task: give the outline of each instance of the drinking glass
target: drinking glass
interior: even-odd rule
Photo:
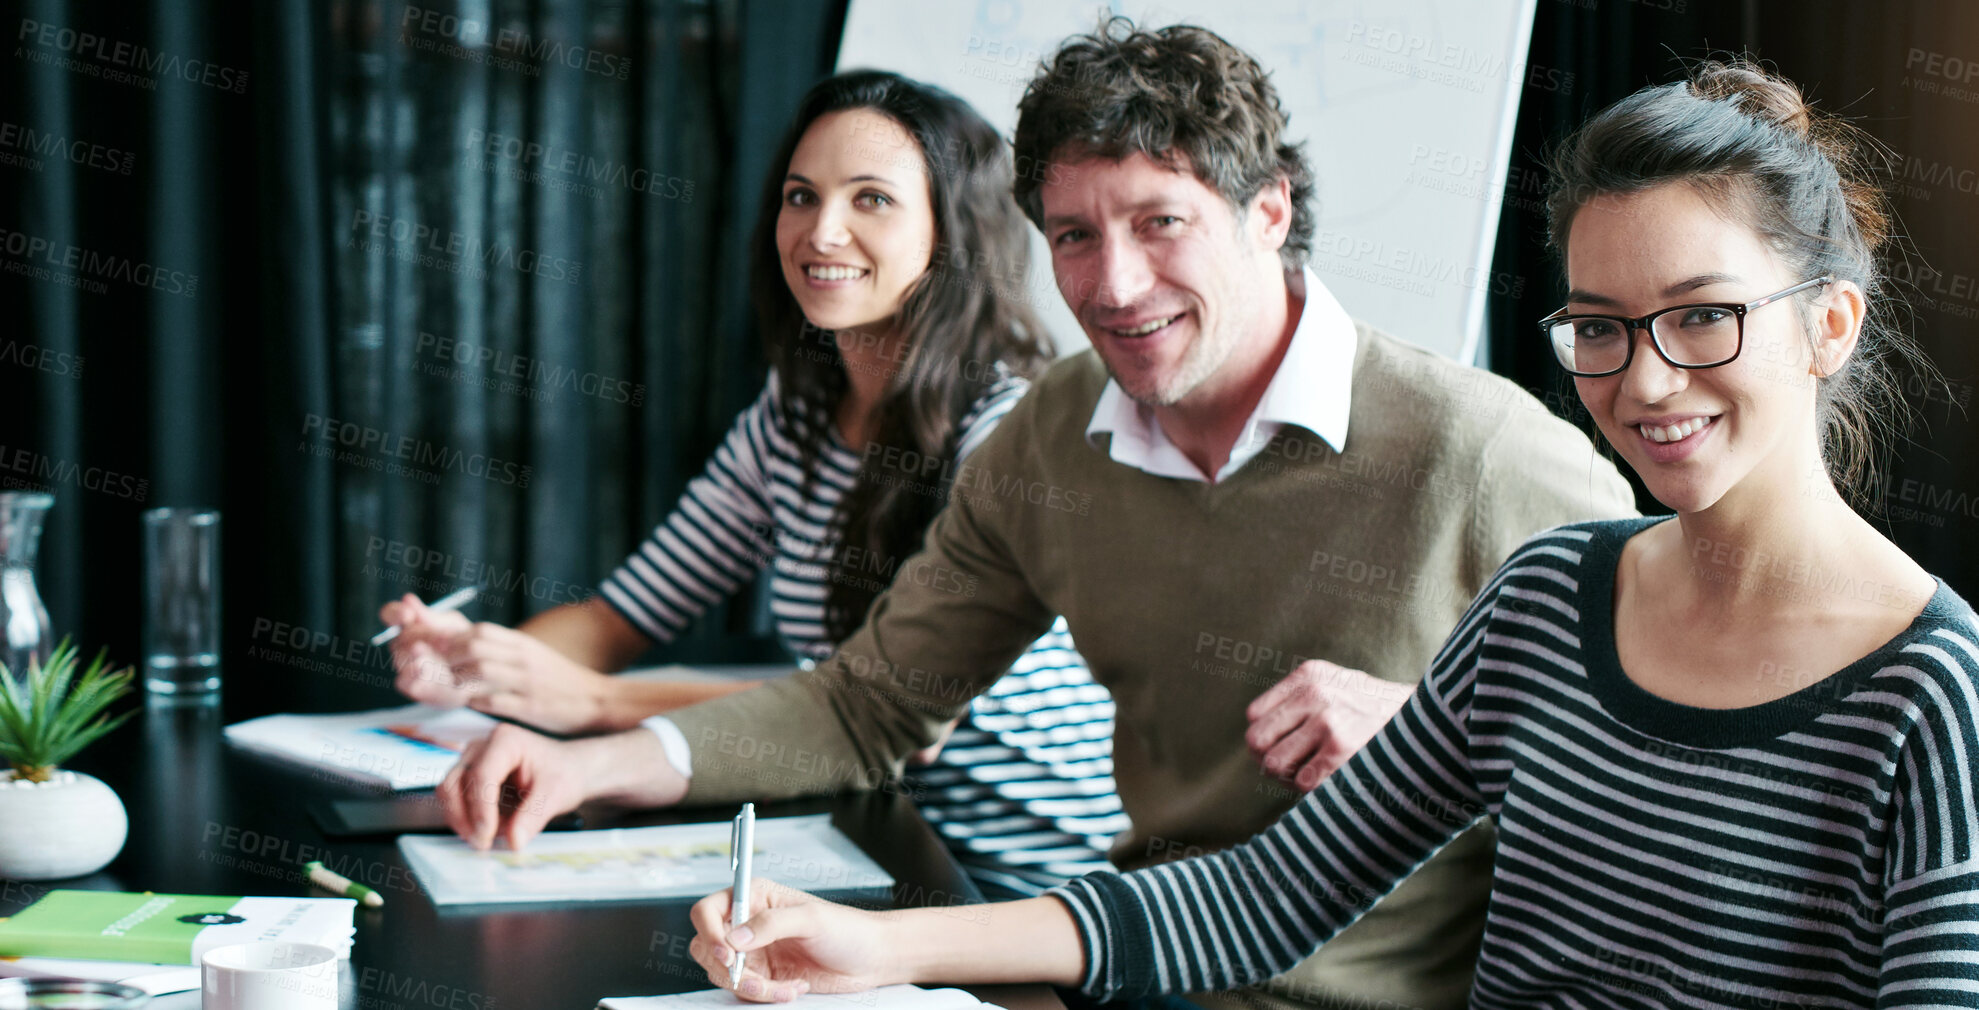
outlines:
[[[143,513],[145,561],[145,616],[143,640],[146,687],[160,694],[200,694],[220,689],[219,646],[220,592],[220,517],[217,511],[177,508],[156,508]]]

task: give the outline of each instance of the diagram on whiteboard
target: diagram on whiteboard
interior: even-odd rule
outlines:
[[[400,849],[434,902],[438,905],[676,897],[697,897],[729,887],[733,882],[729,859],[729,822],[640,828],[545,833],[520,853],[501,848],[479,853],[458,838],[408,835],[399,840]],[[829,891],[891,887],[893,879],[830,823],[829,815],[759,819],[755,832],[754,875],[811,891]]]

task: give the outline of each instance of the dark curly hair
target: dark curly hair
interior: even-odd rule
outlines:
[[[1091,34],[1070,37],[1038,70],[1020,102],[1014,145],[1017,169],[1015,199],[1033,223],[1042,227],[1041,185],[1052,176],[1050,164],[1096,157],[1118,160],[1137,152],[1174,170],[1185,167],[1240,211],[1263,188],[1281,178],[1288,180],[1294,216],[1280,256],[1288,267],[1301,266],[1309,256],[1315,224],[1312,208],[1313,174],[1300,145],[1282,142],[1287,120],[1269,76],[1252,57],[1209,30],[1184,24],[1144,31],[1124,16],[1105,19]]]

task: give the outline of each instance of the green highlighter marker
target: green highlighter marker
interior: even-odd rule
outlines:
[[[380,907],[383,903],[382,896],[372,889],[348,879],[326,868],[321,861],[312,861],[304,865],[310,880],[318,886],[333,893],[357,900],[366,907]]]

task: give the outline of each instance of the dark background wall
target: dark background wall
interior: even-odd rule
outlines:
[[[506,622],[585,593],[662,514],[761,381],[761,357],[747,317],[743,243],[765,161],[797,96],[834,60],[843,0],[593,0],[71,3],[31,0],[7,7],[0,70],[0,482],[55,492],[38,575],[58,632],[138,657],[139,512],[161,504],[216,507],[224,514],[228,717],[285,707],[359,708],[391,700],[382,652],[363,646],[378,601],[408,589],[432,598],[477,575],[506,584],[474,613]],[[1901,544],[1969,597],[1979,590],[1969,404],[1979,362],[1966,334],[1979,308],[1979,12],[1957,1],[1540,0],[1518,126],[1495,268],[1526,281],[1490,305],[1491,364],[1570,413],[1573,398],[1530,324],[1557,306],[1561,290],[1539,218],[1538,154],[1581,118],[1635,88],[1676,78],[1681,59],[1744,50],[1764,59],[1889,145],[1898,209],[1915,245],[1903,263],[1917,332],[1951,384],[1916,401],[1931,424],[1901,451],[1878,495],[1881,520]],[[667,659],[760,659],[775,653],[747,599],[707,619]]]

